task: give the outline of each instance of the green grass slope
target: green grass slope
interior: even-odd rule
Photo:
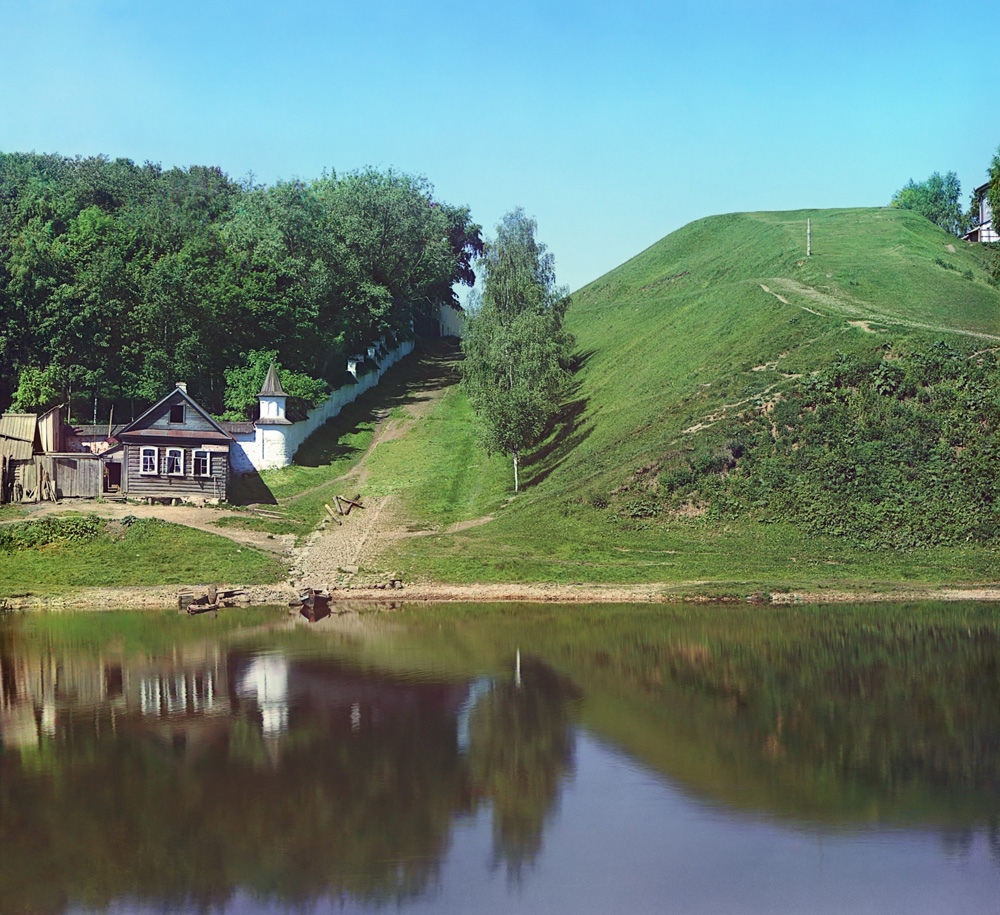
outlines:
[[[576,294],[569,316],[582,352],[590,354],[579,380],[591,432],[572,457],[571,487],[587,481],[600,493],[619,485],[622,468],[636,469],[673,447],[690,446],[705,426],[750,400],[783,385],[789,375],[813,373],[831,364],[839,353],[870,353],[903,339],[977,341],[984,347],[1000,345],[1000,290],[988,284],[981,251],[953,238],[912,212],[890,208],[743,214],[707,218],[683,228]],[[812,257],[806,257],[806,218],[812,223]]]
[[[803,464],[799,454],[834,455],[841,439],[860,449],[844,460],[880,468],[885,460],[921,464],[920,442],[935,439],[934,468],[969,450],[978,468],[997,466],[996,428],[988,420],[1000,407],[993,387],[1000,336],[1000,290],[990,284],[985,251],[949,236],[915,213],[888,208],[721,215],[690,224],[575,294],[568,321],[581,353],[572,399],[548,440],[525,463],[526,491],[496,509],[492,523],[454,535],[425,538],[401,547],[403,566],[448,580],[684,582],[703,592],[746,593],[762,589],[844,585],[875,590],[902,582],[972,582],[996,577],[996,560],[981,536],[944,538],[937,553],[873,552],[825,527],[847,505],[865,509],[844,528],[855,534],[866,525],[886,531],[923,513],[930,519],[925,526],[973,523],[929,515],[927,500],[949,501],[964,474],[957,463],[941,494],[921,488],[920,474],[895,467],[886,495],[863,492],[853,477],[816,509],[811,526],[790,510],[783,488],[807,507],[828,468]],[[995,468],[975,493],[954,493],[972,515],[996,493]],[[779,477],[798,460],[798,475],[760,485],[768,494],[755,505],[755,475]],[[437,478],[447,478],[449,461],[443,450],[434,464]],[[875,544],[900,547],[926,535],[917,529],[906,539]],[[871,394],[872,377],[883,379],[887,396]],[[688,473],[689,492],[666,485]],[[972,387],[987,406],[968,409]],[[811,220],[812,254],[806,257],[806,220]],[[956,427],[974,419],[984,428],[974,432]],[[488,474],[504,474],[505,462],[494,460]],[[781,408],[783,420],[772,423],[770,411]],[[901,441],[880,441],[886,428]],[[830,441],[816,438],[826,423]],[[925,504],[907,502],[924,491]]]

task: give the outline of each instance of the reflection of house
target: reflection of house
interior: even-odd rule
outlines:
[[[120,431],[117,436],[123,447],[121,490],[126,497],[188,501],[197,500],[224,500],[227,494],[231,437],[187,392],[183,383]]]
[[[973,242],[985,242],[989,243],[1000,242],[1000,235],[992,225],[992,215],[988,195],[991,183],[987,183],[975,189],[974,193],[978,208],[978,225],[965,235],[966,240]]]
[[[194,750],[228,731],[231,707],[224,655],[211,644],[187,646],[183,652],[173,651],[167,659],[139,657],[128,660],[117,654],[55,657],[46,653],[19,656],[0,652],[0,747],[27,747],[79,725],[100,731],[109,715],[115,727],[130,727],[175,747],[179,742]]]

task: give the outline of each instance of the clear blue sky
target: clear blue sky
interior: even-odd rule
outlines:
[[[558,280],[576,290],[692,219],[725,211],[885,204],[908,179],[955,170],[967,195],[980,182],[1000,141],[1000,2],[730,0],[460,3],[449,0],[309,0],[218,2],[203,0],[0,0],[0,150],[119,156],[171,166],[217,165],[232,176],[267,183],[375,165],[428,176],[445,202],[467,205],[489,231],[509,208],[524,206],[555,256]]]

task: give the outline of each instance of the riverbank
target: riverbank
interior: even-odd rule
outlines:
[[[670,522],[616,521],[577,503],[562,503],[563,513],[553,520],[548,499],[532,488],[512,498],[498,480],[509,470],[499,456],[489,460],[471,445],[469,408],[455,387],[454,352],[431,349],[388,376],[377,397],[371,392],[309,444],[307,463],[264,475],[261,489],[270,499],[241,509],[108,503],[60,503],[7,509],[5,521],[40,520],[70,511],[104,517],[115,539],[123,533],[129,517],[169,522],[154,529],[161,544],[117,542],[103,552],[73,543],[24,551],[22,560],[11,554],[0,571],[0,608],[19,610],[163,609],[175,607],[180,586],[247,586],[251,604],[286,604],[306,588],[328,589],[337,601],[410,602],[706,603],[767,605],[930,600],[1000,600],[1000,568],[995,550],[973,546],[941,546],[911,551],[865,550],[842,538],[824,537],[784,524],[680,518]],[[348,515],[333,515],[337,495],[358,500]]]
[[[469,585],[415,584],[392,590],[378,587],[339,587],[331,591],[332,601],[341,605],[369,604],[380,607],[405,603],[546,603],[572,605],[596,603],[639,604],[716,603],[722,605],[748,604],[766,606],[928,601],[1000,601],[1000,587],[989,586],[954,588],[905,588],[876,591],[863,590],[781,591],[743,596],[719,592],[716,587],[698,591],[698,583],[651,584],[627,587],[592,584],[561,585],[519,584],[473,584]],[[174,586],[85,588],[58,594],[28,594],[0,599],[0,612],[75,612],[123,610],[163,611],[178,608],[178,588]],[[287,583],[246,588],[245,603],[252,606],[283,605],[294,599],[299,592]],[[238,607],[226,612],[239,613]]]

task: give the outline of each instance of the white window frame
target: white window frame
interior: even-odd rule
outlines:
[[[169,447],[165,449],[166,452],[164,466],[164,471],[167,476],[184,476],[184,449],[176,447]],[[170,470],[171,462],[175,459],[178,461],[179,470]]]
[[[159,463],[158,448],[151,446],[142,446],[140,449],[140,475],[158,475],[159,467]],[[146,456],[151,456],[152,460],[152,465],[151,469],[147,468]]]
[[[193,451],[192,471],[192,475],[201,478],[207,478],[212,476],[211,457],[211,452],[205,449],[197,449]],[[199,472],[198,467],[199,457],[204,457],[204,472]]]

